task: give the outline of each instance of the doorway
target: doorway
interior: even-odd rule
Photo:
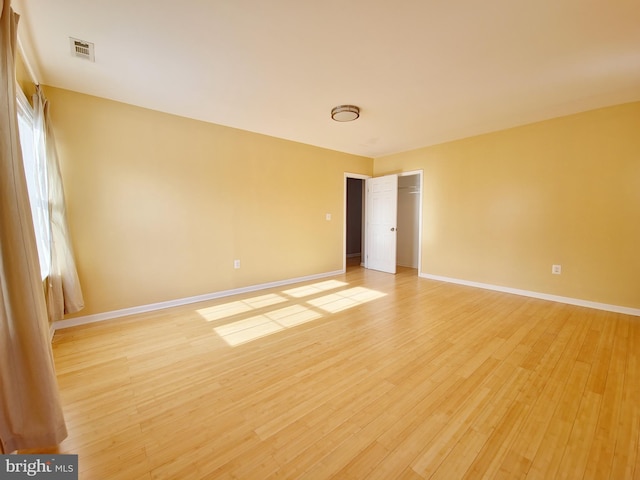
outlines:
[[[396,266],[418,269],[419,265],[419,255],[420,251],[419,244],[420,231],[419,227],[420,223],[421,175],[417,174],[403,175],[398,177],[397,220],[397,233]]]
[[[422,171],[412,171],[398,174],[397,199],[397,231],[396,266],[413,269],[420,275],[421,261],[421,234],[422,202]],[[359,266],[366,267],[366,239],[367,231],[365,218],[366,200],[366,179],[370,177],[364,175],[345,173],[345,221],[344,268]]]
[[[345,180],[345,252],[344,267],[363,266],[364,250],[364,234],[365,226],[364,222],[365,206],[365,179],[369,177],[352,174],[347,174]]]

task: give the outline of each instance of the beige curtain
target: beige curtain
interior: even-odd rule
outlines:
[[[50,230],[50,270],[46,285],[47,308],[50,322],[54,322],[62,319],[64,315],[80,311],[85,306],[78,276],[68,229],[65,200],[54,136],[49,117],[49,105],[40,86],[36,86],[36,93],[33,98],[34,108],[35,154],[43,159],[42,164],[46,164]]]
[[[32,221],[20,146],[17,122],[15,80],[15,46],[18,17],[10,7],[10,0],[2,0],[0,24],[0,255],[0,451],[5,453],[20,449],[53,446],[63,440],[67,434],[60,403],[49,336],[49,329]]]

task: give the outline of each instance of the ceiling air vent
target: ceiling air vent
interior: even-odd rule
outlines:
[[[71,55],[77,57],[82,58],[93,62],[95,61],[94,54],[94,44],[86,41],[70,37]]]

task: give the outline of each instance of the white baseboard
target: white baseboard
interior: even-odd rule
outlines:
[[[567,297],[536,292],[470,281],[441,276],[422,273],[418,273],[421,278],[429,279],[468,286],[502,292],[567,304],[607,311],[636,316],[640,316],[640,309],[601,303]]]
[[[272,288],[329,277],[345,273],[344,269],[335,271],[301,277],[255,285],[184,298],[123,309],[101,313],[77,317],[58,321],[52,324],[53,332],[62,329],[136,314],[143,313],[210,300],[229,296]]]

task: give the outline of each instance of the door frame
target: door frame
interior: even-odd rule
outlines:
[[[342,268],[342,273],[346,272],[347,230],[347,190],[348,178],[360,179],[364,181],[369,178],[371,178],[371,175],[366,175],[346,172],[344,173],[343,216],[344,220],[343,225],[343,237]],[[366,229],[366,223],[364,222],[364,218],[366,206],[366,188],[363,188],[362,218],[363,226],[362,232],[363,238],[363,251],[365,247],[366,242],[364,240],[367,234]],[[364,250],[361,258],[361,264],[366,267],[366,256]]]
[[[422,169],[418,170],[403,172],[396,174],[399,176],[410,176],[419,175],[419,188],[418,211],[418,263],[417,273],[419,277],[422,275],[422,250],[423,218],[423,195],[424,191],[423,172],[425,172]]]
[[[419,195],[418,232],[418,276],[422,276],[422,250],[423,228],[423,211],[424,189],[424,171],[422,169],[396,173],[399,176],[407,176],[418,175],[420,188]],[[353,178],[365,180],[374,176],[347,172],[346,172],[344,173],[343,200],[343,240],[342,263],[342,273],[346,272],[346,244],[347,200],[347,178]],[[366,214],[366,188],[364,189],[363,210],[363,221]],[[367,231],[366,222],[363,222],[363,229],[364,243],[366,246],[366,241]],[[363,251],[362,264],[367,269],[366,258],[366,252]]]

